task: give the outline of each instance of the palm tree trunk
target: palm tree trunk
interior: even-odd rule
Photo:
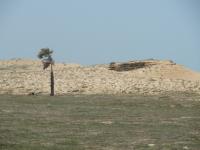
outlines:
[[[50,85],[51,91],[50,96],[54,96],[54,76],[52,64],[51,65],[51,76],[50,83],[51,81]]]

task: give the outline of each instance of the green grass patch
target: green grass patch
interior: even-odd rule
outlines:
[[[0,150],[60,150],[64,149],[71,150],[108,150],[112,149],[117,150],[133,150],[131,149],[141,150],[145,149],[150,150],[180,150],[185,149],[196,150],[200,150],[200,96],[195,94],[173,93],[173,94],[154,96],[126,95],[128,96],[96,95],[88,96],[84,95],[70,96],[57,96],[53,97],[45,96],[18,96],[0,95]]]

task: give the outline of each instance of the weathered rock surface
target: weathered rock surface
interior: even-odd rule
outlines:
[[[129,62],[124,65],[125,67],[132,66],[127,64],[136,62],[141,65],[139,65],[135,68],[129,68],[121,69],[117,70],[112,68],[112,71],[110,65],[105,65],[83,66],[76,64],[65,64],[59,63],[55,64],[54,68],[55,84],[55,91],[56,95],[65,94],[131,94],[137,93],[138,94],[158,94],[168,92],[189,92],[200,93],[200,73],[195,72],[185,68],[184,66],[178,65],[170,61],[148,60],[143,61],[139,61]],[[24,94],[26,95],[31,93],[40,94],[49,94],[50,88],[50,70],[42,70],[42,63],[39,61],[27,60],[23,60],[19,59],[17,60],[0,61],[0,94]],[[115,63],[116,66],[122,64],[124,63]],[[144,65],[144,64],[148,62],[148,65]]]

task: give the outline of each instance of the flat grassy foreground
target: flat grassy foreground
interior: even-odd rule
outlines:
[[[100,95],[86,96],[82,95],[72,96],[57,96],[53,97],[45,96],[14,96],[0,95],[0,150],[87,150],[162,150],[200,150],[200,96],[192,94],[181,94],[174,94],[155,96],[106,96]]]

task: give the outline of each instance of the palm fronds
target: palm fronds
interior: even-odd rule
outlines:
[[[53,50],[51,50],[48,48],[44,48],[40,49],[40,50],[38,54],[38,58],[41,59],[42,59],[43,67],[44,70],[49,67],[50,63],[51,64],[53,65],[54,63],[54,59],[53,61],[51,54],[52,56]]]
[[[53,52],[53,50],[51,50],[48,48],[44,48],[40,49],[40,50],[38,54],[38,58],[41,59],[45,57],[47,57],[51,56],[51,55]]]

